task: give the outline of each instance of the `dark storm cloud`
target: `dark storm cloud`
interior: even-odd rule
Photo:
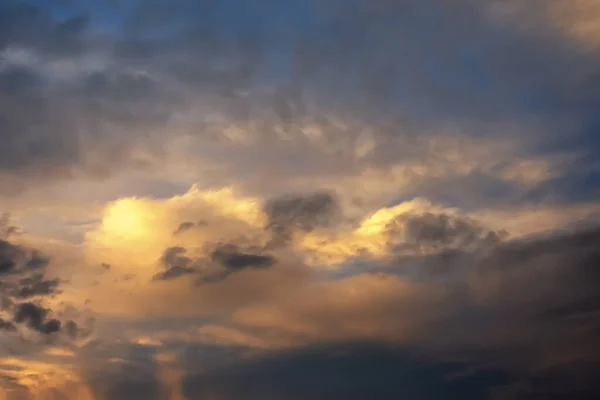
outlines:
[[[386,399],[410,398],[415,399],[446,399],[450,398],[477,399],[485,398],[489,389],[507,382],[503,371],[483,370],[461,377],[452,377],[468,368],[469,364],[438,362],[424,358],[405,350],[365,344],[350,344],[335,346],[323,346],[250,359],[204,373],[186,377],[183,383],[184,393],[190,400],[213,397],[225,400],[252,398],[269,400],[282,399],[296,400],[307,399]]]
[[[494,398],[589,398],[597,391],[598,367],[600,363],[599,319],[600,307],[600,228],[596,227],[577,231],[568,231],[547,236],[522,239],[499,244],[485,252],[476,254],[458,253],[454,267],[439,271],[449,279],[440,279],[441,284],[452,288],[452,294],[446,301],[450,304],[454,302],[455,312],[441,317],[423,333],[418,342],[434,356],[443,356],[445,351],[453,352],[475,363],[495,363],[502,366],[514,377],[512,383],[494,391]],[[437,262],[442,267],[449,264],[445,259],[430,259],[431,264]]]

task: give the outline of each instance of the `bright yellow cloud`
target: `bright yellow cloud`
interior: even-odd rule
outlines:
[[[86,233],[86,249],[92,263],[109,263],[148,279],[156,273],[156,265],[165,248],[173,246],[200,247],[205,243],[249,232],[249,228],[260,229],[265,223],[257,199],[236,197],[231,187],[215,191],[202,191],[194,185],[187,193],[169,199],[127,198],[118,200],[108,205],[104,211],[102,221],[96,230]],[[206,226],[201,230],[195,230],[193,237],[182,235],[174,236],[173,233],[180,224],[187,221],[206,221]]]
[[[102,223],[102,228],[117,238],[128,241],[134,240],[142,240],[150,235],[153,230],[155,221],[157,217],[153,212],[150,202],[134,198],[127,198],[118,201],[108,206],[106,210]]]

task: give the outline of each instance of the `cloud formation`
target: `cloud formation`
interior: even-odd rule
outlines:
[[[0,399],[122,400],[269,399],[475,399],[596,398],[600,365],[598,273],[600,226],[598,139],[600,11],[594,0],[405,0],[173,1],[5,0],[0,3]]]

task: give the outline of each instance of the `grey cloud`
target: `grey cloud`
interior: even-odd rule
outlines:
[[[182,276],[194,274],[199,274],[198,283],[212,283],[220,281],[226,278],[230,275],[245,269],[252,269],[267,268],[273,265],[276,260],[272,256],[244,250],[235,244],[220,244],[208,250],[208,254],[204,254],[193,257],[185,256],[187,249],[180,247],[172,247],[165,250],[161,259],[161,263],[164,271],[157,273],[152,280],[169,280],[178,278]]]
[[[93,72],[74,73],[66,83],[44,69],[48,65],[17,65],[8,58],[0,70],[0,118],[3,122],[0,131],[0,139],[3,144],[0,154],[0,172],[5,180],[3,195],[13,195],[19,192],[33,179],[49,176],[53,178],[71,178],[74,173],[82,173],[90,177],[106,176],[119,166],[131,162],[131,149],[142,136],[141,146],[158,155],[160,146],[155,145],[152,138],[144,132],[150,125],[159,126],[168,115],[163,99],[175,104],[175,100],[164,96],[162,91],[157,89],[154,80],[143,74],[130,72],[123,68]],[[29,47],[22,51],[32,51]],[[128,135],[121,134],[127,130]]]
[[[401,244],[395,245],[399,249],[406,247],[419,250],[433,250],[438,251],[455,249],[456,250],[470,250],[474,247],[488,247],[499,243],[507,232],[496,232],[488,230],[466,217],[454,216],[442,213],[438,214],[425,213],[416,215],[412,214],[400,216],[388,226],[388,234],[393,247],[394,240],[398,233],[402,234]]]
[[[210,261],[218,266],[217,268],[212,268],[202,273],[196,281],[199,284],[209,284],[222,281],[230,276],[243,270],[268,268],[274,265],[276,260],[273,256],[265,254],[259,254],[255,252],[246,251],[234,244],[226,244],[218,246],[210,252]]]
[[[176,235],[189,230],[193,228],[196,225],[192,222],[188,221],[184,222],[182,222],[174,232],[173,234]]]
[[[290,240],[294,231],[298,231],[309,232],[317,228],[329,226],[335,217],[339,206],[335,197],[329,192],[316,192],[308,194],[292,194],[286,195],[272,199],[265,203],[264,210],[268,217],[268,222],[267,229],[271,230],[275,236],[274,241],[284,241]]]
[[[154,275],[153,280],[171,280],[186,275],[197,273],[196,269],[186,267],[178,266],[173,266],[162,272],[158,273]]]
[[[61,292],[62,281],[58,279],[49,279],[45,276],[50,259],[39,251],[10,243],[9,241],[0,239],[0,275],[3,279],[0,283],[1,310],[13,315],[13,321],[2,320],[2,329],[9,330],[16,327],[15,324],[23,324],[40,333],[46,335],[55,333],[60,331],[62,327],[70,331],[74,322],[70,321],[69,325],[65,327],[59,319],[49,318],[51,311],[41,305],[45,299]]]
[[[164,251],[160,261],[164,271],[157,274],[153,277],[153,280],[169,280],[177,278],[181,276],[196,273],[197,271],[195,263],[192,259],[184,255],[188,251],[182,247],[170,247]]]
[[[507,382],[505,371],[489,368],[451,379],[454,374],[459,375],[473,366],[468,362],[447,362],[425,357],[417,351],[362,343],[349,343],[344,345],[318,346],[263,356],[226,364],[203,373],[189,374],[183,381],[184,394],[190,399],[200,399],[213,397],[225,400],[234,400],[247,398],[271,400],[330,399],[338,400],[395,399],[408,397],[416,399],[445,399],[450,398],[485,399],[490,387],[499,386]]]
[[[57,56],[79,53],[84,50],[84,35],[90,18],[81,14],[61,20],[56,20],[44,9],[23,1],[6,0],[0,8],[0,48],[10,45],[18,45],[34,47],[38,50]],[[56,5],[55,1],[50,1],[50,5]]]
[[[92,28],[103,23],[93,15],[86,17],[87,2],[60,3],[61,14],[49,12],[58,2],[42,8],[11,0],[3,6],[0,48],[10,43],[43,59],[35,65],[8,65],[0,92],[3,124],[0,170],[16,179],[4,191],[12,193],[36,175],[68,177],[82,172],[95,177],[115,173],[125,167],[138,168],[132,148],[139,145],[159,157],[166,137],[152,135],[169,121],[180,120],[182,110],[208,107],[232,123],[257,120],[258,146],[242,149],[214,144],[214,135],[222,137],[221,127],[199,118],[192,118],[183,125],[200,143],[189,150],[221,164],[223,173],[249,187],[263,179],[255,172],[266,167],[278,176],[272,187],[286,185],[291,177],[349,174],[371,166],[382,166],[420,159],[427,146],[421,139],[451,122],[476,136],[494,136],[497,132],[519,138],[521,133],[505,127],[542,119],[549,129],[543,136],[554,144],[565,133],[562,121],[579,120],[578,133],[593,129],[598,94],[591,71],[596,71],[597,57],[573,48],[558,32],[538,21],[524,30],[511,21],[498,21],[487,14],[487,3],[469,0],[406,2],[352,2],[352,7],[340,7],[338,1],[277,3],[260,0],[238,24],[230,25],[230,5],[213,3],[209,6],[188,0],[169,7],[164,0],[130,6],[121,28],[98,36]],[[103,59],[66,79],[50,78],[44,62],[68,55],[71,63],[84,66],[89,59]],[[354,144],[368,128],[376,139],[372,152],[358,161],[354,156]],[[318,125],[325,132],[318,147],[301,132],[304,125]],[[340,127],[323,115],[338,114],[342,120],[356,121],[357,129]],[[276,132],[283,122],[295,145],[289,147]],[[122,4],[104,5],[106,14],[115,16],[125,11]],[[526,143],[521,154],[552,151]],[[342,145],[343,149],[333,154],[321,148]],[[257,94],[263,86],[272,87],[267,94]],[[579,147],[574,140],[560,149]],[[283,68],[278,63],[283,58],[288,60]],[[276,117],[262,118],[266,111]]]
[[[497,248],[481,261],[473,275],[475,282],[484,286],[490,281],[495,289],[489,293],[493,298],[497,297],[510,303],[514,301],[532,301],[529,305],[539,307],[546,312],[557,317],[573,316],[577,315],[589,317],[593,317],[594,312],[600,312],[600,298],[597,294],[600,287],[600,272],[598,268],[600,257],[599,245],[600,241],[600,229],[596,227],[574,232],[558,233],[546,238],[533,238],[529,240],[511,242]],[[585,322],[585,318],[579,322]]]
[[[49,310],[32,303],[21,303],[16,306],[14,317],[14,321],[19,324],[24,323],[30,328],[35,330],[43,334],[51,334],[59,331],[62,323],[56,319],[47,319],[47,315],[49,314]]]
[[[11,218],[10,214],[6,213],[0,213],[0,239],[7,240],[13,235],[19,233],[20,231],[17,227],[12,225]]]
[[[5,240],[0,239],[0,274],[5,275],[15,275],[44,269],[49,264],[49,259],[37,250],[26,249],[20,246],[11,243]]]
[[[445,304],[453,304],[454,312],[440,318],[423,332],[418,344],[434,354],[446,351],[457,352],[477,363],[497,363],[515,375],[514,382],[494,391],[494,398],[572,398],[588,398],[597,388],[597,367],[600,363],[599,321],[597,317],[600,310],[600,276],[598,272],[600,229],[596,227],[578,231],[568,231],[545,236],[533,237],[502,243],[485,252],[459,255],[455,267],[444,272],[449,279],[437,280],[437,285],[452,289]],[[424,276],[423,282],[434,281]],[[446,261],[438,259],[438,264],[443,265]],[[413,262],[408,259],[407,266]]]
[[[225,245],[218,247],[211,252],[211,257],[212,261],[217,262],[229,270],[234,271],[238,271],[247,268],[263,268],[270,267],[275,261],[273,257],[268,255],[264,255],[247,253],[242,252],[237,246],[229,244],[231,245]]]
[[[64,323],[62,328],[66,335],[73,340],[77,338],[79,331],[79,329],[78,324],[71,320],[69,320]]]
[[[34,249],[28,249],[0,239],[0,275],[4,275],[4,280],[0,284],[0,293],[8,296],[22,299],[37,296],[45,296],[54,294],[58,292],[60,283],[59,279],[45,279],[45,272],[50,260],[45,255]]]
[[[7,331],[14,331],[16,330],[16,326],[10,321],[5,320],[1,318],[0,319],[0,330]]]
[[[13,294],[17,298],[24,299],[36,296],[45,296],[58,293],[58,288],[61,282],[58,279],[46,280],[42,274],[38,274],[20,280],[18,284],[19,286],[18,290]]]
[[[191,259],[183,255],[188,251],[182,247],[170,247],[165,250],[162,256],[161,261],[165,267],[180,266],[185,266],[191,264]]]
[[[6,241],[2,240],[0,243],[0,273],[10,273],[14,271],[17,267],[20,260],[24,257],[24,253],[22,249]]]
[[[168,398],[168,391],[162,386],[158,376],[157,366],[153,358],[156,351],[152,346],[140,346],[127,343],[113,346],[109,344],[96,349],[88,349],[84,352],[83,357],[92,357],[95,363],[85,365],[82,372],[86,382],[95,398],[121,400],[160,400]],[[117,358],[122,358],[124,362],[109,363],[110,357]]]

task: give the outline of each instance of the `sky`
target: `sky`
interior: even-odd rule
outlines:
[[[0,400],[193,400],[590,399],[600,392],[600,41],[600,2],[593,0],[1,0],[0,5]]]

